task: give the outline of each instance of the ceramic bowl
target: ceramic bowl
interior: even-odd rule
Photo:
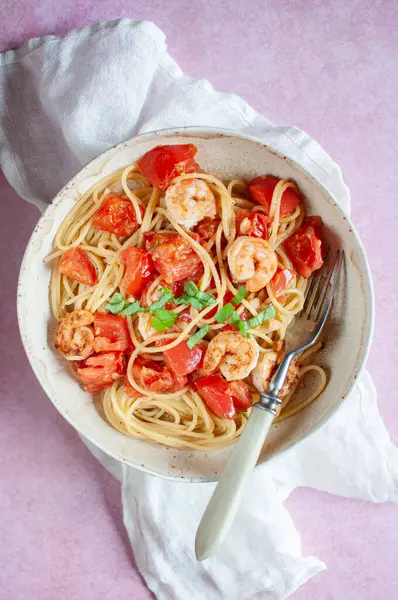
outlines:
[[[81,170],[59,193],[43,215],[33,233],[26,250],[21,269],[18,292],[18,313],[21,336],[30,363],[42,387],[55,406],[70,424],[95,445],[111,456],[138,469],[162,477],[196,482],[217,480],[232,450],[232,446],[212,452],[201,452],[175,449],[127,437],[110,427],[100,416],[94,406],[91,394],[84,392],[68,371],[65,361],[59,358],[48,335],[48,327],[52,320],[49,301],[50,267],[42,260],[50,253],[54,236],[63,218],[78,198],[98,180],[120,168],[134,162],[147,151],[158,144],[193,143],[198,147],[198,161],[203,168],[225,179],[240,177],[247,179],[266,173],[295,180],[304,196],[307,214],[319,214],[326,225],[326,237],[330,246],[344,248],[346,255],[346,267],[340,282],[338,295],[325,335],[325,347],[318,357],[318,362],[326,366],[330,377],[329,385],[318,399],[296,415],[273,426],[259,459],[259,465],[305,437],[321,425],[347,397],[366,359],[373,326],[373,295],[368,265],[362,245],[353,225],[327,190],[301,167],[258,141],[230,132],[199,128],[155,132],[134,138],[107,151]]]

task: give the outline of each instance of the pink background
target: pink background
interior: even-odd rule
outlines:
[[[275,122],[297,125],[312,134],[340,164],[352,194],[352,215],[367,249],[376,287],[376,331],[368,365],[379,391],[380,409],[394,441],[398,442],[397,370],[390,359],[397,356],[398,325],[396,320],[398,185],[397,151],[398,121],[398,2],[381,0],[287,1],[271,2],[256,0],[212,1],[88,0],[2,0],[0,8],[0,51],[20,45],[27,38],[47,34],[64,34],[67,30],[101,20],[123,17],[153,20],[167,35],[169,50],[187,74],[209,79],[217,89],[239,93],[256,109]],[[122,523],[119,485],[93,458],[42,392],[27,362],[18,335],[15,308],[17,275],[24,248],[38,216],[35,208],[22,202],[0,177],[1,219],[0,247],[1,265],[0,326],[3,353],[0,364],[1,402],[0,460],[2,477],[0,487],[0,600],[104,599],[141,600],[152,598],[137,572]],[[303,552],[323,558],[329,568],[296,593],[295,600],[395,600],[398,596],[397,542],[398,510],[393,504],[377,505],[334,497],[309,490],[299,490],[286,502],[302,535]]]

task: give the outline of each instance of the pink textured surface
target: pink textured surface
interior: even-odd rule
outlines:
[[[196,2],[107,1],[3,0],[0,7],[0,50],[17,46],[27,38],[50,33],[64,34],[70,28],[120,16],[151,19],[167,34],[169,50],[186,72],[194,76],[207,78],[219,89],[237,93],[273,121],[300,126],[320,141],[342,168],[352,194],[353,216],[367,249],[376,285],[376,332],[368,364],[379,392],[380,408],[394,441],[398,443],[398,412],[396,397],[398,374],[388,357],[397,356],[398,325],[393,299],[397,297],[397,238],[398,228],[396,145],[398,134],[398,46],[398,3],[364,0],[249,2],[240,1]],[[123,528],[118,484],[96,462],[43,394],[24,356],[16,327],[15,300],[17,273],[24,248],[38,215],[34,207],[24,204],[4,182],[0,180],[2,211],[0,226],[2,289],[0,301],[0,327],[3,351],[0,372],[1,391],[0,484],[0,600],[67,598],[71,600],[113,598],[142,600],[152,598],[133,566],[133,560]],[[304,552],[322,558],[330,567],[293,596],[297,600],[394,600],[398,597],[397,544],[398,511],[394,505],[376,505],[333,497],[308,490],[299,490],[287,502],[302,536]]]

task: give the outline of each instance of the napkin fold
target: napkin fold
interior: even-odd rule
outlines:
[[[86,163],[112,146],[139,133],[163,128],[189,125],[218,126],[255,136],[299,163],[320,180],[338,198],[343,209],[349,212],[349,194],[338,167],[321,147],[305,133],[293,127],[278,127],[259,115],[237,96],[214,91],[208,82],[187,77],[167,53],[164,34],[152,23],[123,19],[77,30],[62,38],[52,36],[29,41],[21,49],[0,54],[0,164],[9,182],[23,198],[43,209],[67,181]],[[287,597],[308,579],[326,567],[319,559],[302,555],[299,535],[283,502],[294,488],[306,486],[347,497],[357,497],[377,502],[398,499],[398,451],[392,444],[378,412],[375,390],[370,376],[365,370],[348,398],[323,427],[255,472],[227,542],[217,556],[198,564],[193,555],[194,533],[215,484],[190,484],[161,480],[121,465],[83,439],[97,457],[122,483],[124,521],[133,547],[136,563],[150,588],[160,600],[221,600],[280,600]]]

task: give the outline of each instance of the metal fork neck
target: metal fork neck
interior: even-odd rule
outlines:
[[[266,393],[260,393],[260,401],[254,405],[256,407],[265,410],[276,416],[277,409],[281,402],[280,398],[272,393],[264,392]]]

